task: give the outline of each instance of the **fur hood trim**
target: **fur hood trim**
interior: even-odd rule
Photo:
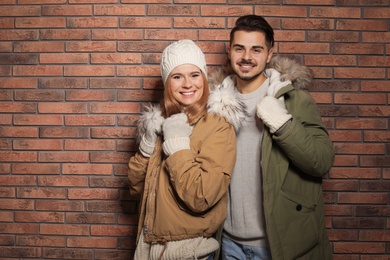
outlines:
[[[279,56],[277,55],[272,58],[266,69],[273,69],[277,70],[280,74],[280,81],[291,81],[295,89],[307,89],[311,82],[312,78],[310,71],[307,67],[300,64],[294,60],[286,57]],[[234,73],[230,67],[227,67],[222,69],[217,70],[209,76],[209,82],[214,86],[220,85],[227,76]]]

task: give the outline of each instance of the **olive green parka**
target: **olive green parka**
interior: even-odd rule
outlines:
[[[325,229],[323,204],[322,177],[327,174],[334,162],[334,149],[319,113],[315,102],[306,89],[311,79],[308,69],[287,58],[274,57],[268,67],[275,69],[280,72],[280,81],[289,80],[293,83],[283,87],[276,92],[275,98],[283,97],[287,110],[292,116],[292,121],[275,134],[271,134],[266,126],[264,132],[261,151],[262,183],[264,214],[266,225],[266,231],[273,260],[324,260],[332,259],[330,244]],[[214,78],[215,88],[235,88],[235,86],[226,86],[217,83],[221,76]]]

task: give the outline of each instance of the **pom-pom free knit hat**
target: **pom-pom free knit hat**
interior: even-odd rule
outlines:
[[[207,79],[207,70],[205,56],[199,47],[191,40],[180,40],[173,43],[166,47],[162,54],[160,66],[161,73],[164,85],[165,85],[169,75],[175,67],[185,64],[191,64],[197,66],[204,73]]]

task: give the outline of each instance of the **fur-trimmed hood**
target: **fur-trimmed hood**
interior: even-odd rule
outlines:
[[[236,96],[238,92],[235,86],[235,77],[230,69],[220,69],[209,75],[210,96],[208,102],[209,112],[223,116],[232,124],[237,132],[246,117],[246,111],[245,106]],[[307,89],[312,79],[310,72],[308,68],[299,64],[295,61],[286,57],[274,56],[268,65],[265,72],[270,79],[270,85],[266,95],[274,95],[282,88],[287,85],[292,84],[295,89]]]

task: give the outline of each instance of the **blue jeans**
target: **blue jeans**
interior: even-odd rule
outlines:
[[[235,242],[224,236],[222,236],[222,248],[221,252],[223,260],[231,260],[235,259],[240,260],[271,260],[271,256],[270,253],[269,248],[265,247],[260,247],[250,246],[239,244]]]

